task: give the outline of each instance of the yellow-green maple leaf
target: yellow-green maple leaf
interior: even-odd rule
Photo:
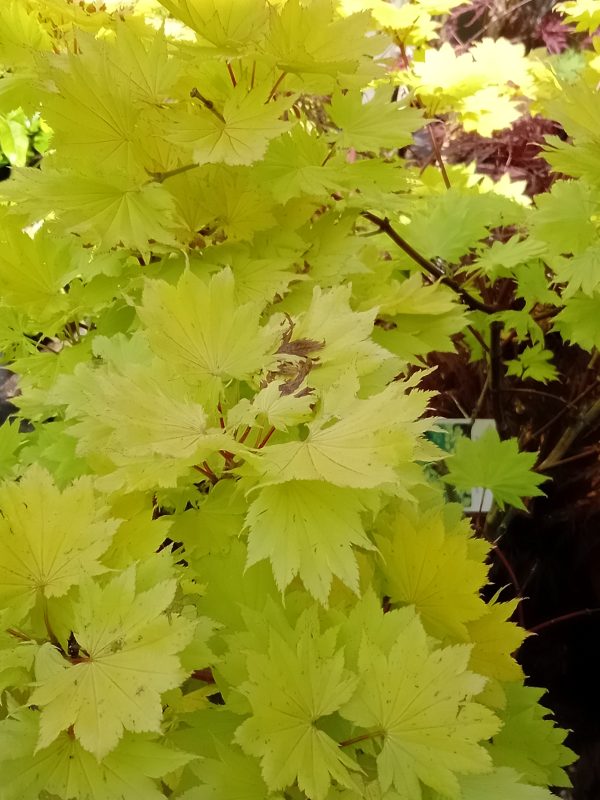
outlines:
[[[451,337],[466,327],[467,319],[464,306],[456,301],[456,296],[441,283],[429,285],[423,283],[423,278],[418,272],[401,281],[392,278],[387,280],[382,292],[371,298],[370,302],[379,306],[381,318],[389,324],[374,328],[373,339],[394,353],[406,359],[436,350],[442,352],[454,350],[454,344]]]
[[[38,326],[57,324],[68,308],[69,300],[64,288],[81,270],[85,263],[84,257],[71,240],[58,237],[43,228],[32,237],[20,229],[12,219],[3,220],[3,227],[0,236],[0,298],[3,304],[15,306],[32,317]]]
[[[285,788],[296,780],[301,790],[314,800],[324,800],[332,779],[345,786],[352,786],[353,782],[350,770],[359,770],[358,765],[343,752],[332,738],[315,724],[319,719],[335,713],[352,695],[356,686],[356,677],[345,668],[343,651],[336,648],[336,632],[332,629],[321,633],[316,615],[307,611],[298,622],[296,640],[293,644],[271,629],[267,653],[250,651],[247,660],[249,680],[240,687],[251,704],[253,714],[236,730],[235,739],[247,753],[259,757],[265,782],[271,791]]]
[[[557,797],[547,789],[537,786],[533,786],[525,782],[518,771],[504,767],[499,767],[492,772],[482,775],[463,776],[460,778],[461,800],[508,800],[553,800]],[[425,800],[445,800],[444,796],[437,793],[427,794]]]
[[[168,189],[174,197],[179,216],[185,223],[185,229],[188,241],[196,238],[199,229],[208,228],[223,232],[230,241],[252,241],[256,233],[275,226],[274,203],[269,193],[257,184],[254,173],[245,167],[228,167],[224,165],[215,165],[198,172],[186,172],[169,180]]]
[[[360,376],[373,372],[392,357],[390,353],[372,340],[377,308],[373,307],[363,311],[354,311],[350,304],[352,289],[350,285],[336,286],[324,292],[318,285],[314,288],[310,305],[294,324],[293,339],[307,339],[323,345],[314,351],[315,364],[310,375],[310,385],[320,388],[326,388],[343,378],[351,370]]]
[[[32,222],[50,214],[59,219],[64,230],[77,234],[89,243],[97,244],[106,250],[118,245],[136,249],[145,254],[149,249],[149,239],[173,245],[175,240],[172,230],[175,224],[173,198],[161,184],[148,182],[139,184],[120,172],[109,175],[99,171],[93,175],[48,169],[41,171],[22,169],[1,192],[7,199],[18,200],[21,205],[19,211],[28,213]]]
[[[406,229],[407,236],[414,247],[430,257],[438,257],[454,263],[487,234],[487,225],[500,224],[503,202],[497,198],[489,195],[467,194],[457,188],[452,188],[445,193],[430,198],[426,208],[414,214],[410,225]]]
[[[237,450],[236,442],[222,430],[208,427],[204,406],[190,395],[190,387],[167,372],[159,361],[131,368],[124,374],[108,366],[95,369],[82,365],[71,375],[62,376],[52,393],[56,401],[67,405],[66,416],[71,423],[67,433],[77,438],[77,454],[84,456],[101,477],[97,486],[103,490],[110,490],[125,484],[129,490],[154,488],[158,486],[174,486],[178,477],[220,449]]]
[[[522,89],[529,89],[531,81],[529,74],[530,67],[525,55],[525,47],[520,43],[514,44],[505,39],[494,40],[486,38],[476,44],[466,53],[457,54],[449,43],[445,43],[438,49],[430,48],[425,53],[424,60],[416,62],[413,67],[416,78],[415,84],[419,94],[430,95],[433,102],[440,97],[456,101],[475,94],[479,90],[494,86],[505,86],[508,78]]]
[[[4,693],[7,689],[12,692],[16,687],[24,688],[31,682],[34,657],[37,647],[35,641],[25,641],[15,637],[16,630],[8,628],[0,633],[0,692]],[[12,619],[11,609],[4,609],[0,618],[3,626]]]
[[[38,52],[49,52],[52,47],[52,40],[35,13],[18,0],[9,0],[3,4],[0,13],[0,57],[3,67],[14,67],[33,66],[35,57]]]
[[[17,421],[11,421],[7,420],[0,425],[0,478],[4,478],[11,473],[16,466],[18,458],[17,453],[27,441],[27,437],[20,431],[20,423]]]
[[[557,379],[558,375],[557,368],[550,362],[554,355],[552,351],[543,348],[543,344],[539,343],[531,347],[526,347],[516,358],[506,362],[507,370],[507,374],[511,375],[515,375],[521,378],[530,379],[544,383]]]
[[[559,258],[552,263],[552,267],[556,274],[559,281],[568,283],[562,293],[563,298],[567,299],[573,296],[580,290],[584,295],[591,296],[600,288],[600,246],[594,244],[572,258]]]
[[[264,155],[268,142],[288,130],[290,124],[279,119],[291,103],[292,99],[279,99],[266,103],[268,89],[257,87],[250,92],[238,87],[227,99],[222,109],[206,108],[206,102],[213,102],[208,98],[184,115],[179,116],[167,137],[170,142],[190,147],[194,161],[199,164],[210,163],[224,163],[232,165],[252,164]]]
[[[164,7],[198,34],[199,38],[208,42],[224,54],[231,55],[241,55],[250,47],[255,46],[265,35],[268,18],[268,7],[262,3],[258,3],[254,0],[158,0]]]
[[[509,98],[506,94],[496,87],[488,87],[479,90],[461,101],[458,107],[464,129],[469,132],[474,131],[483,137],[491,137],[494,132],[508,127],[522,115],[518,102]]]
[[[157,31],[149,26],[129,26],[122,21],[115,26],[115,36],[104,40],[100,37],[100,55],[110,61],[111,72],[131,93],[132,101],[141,111],[148,106],[159,106],[172,102],[173,87],[179,75],[181,64],[173,55],[173,46],[162,29]],[[89,49],[86,45],[86,56],[89,60]]]
[[[412,133],[423,126],[422,111],[397,103],[391,102],[385,93],[381,92],[365,103],[359,94],[350,92],[345,94],[337,94],[332,98],[329,113],[336,126],[340,131],[336,138],[337,143],[343,147],[352,147],[358,150],[378,150],[382,148],[396,149],[412,143]]]
[[[180,800],[264,800],[268,796],[269,800],[284,800],[284,796],[278,793],[274,794],[269,792],[263,779],[258,761],[254,757],[244,754],[238,746],[227,746],[215,739],[216,757],[203,757],[194,771],[201,782],[200,786],[192,788],[180,796]]]
[[[509,621],[520,601],[514,600],[504,603],[495,602],[495,598],[488,603],[484,614],[478,618],[467,623],[468,639],[474,644],[469,665],[472,670],[502,682],[518,681],[523,678],[522,668],[512,656],[518,649],[528,634],[525,630],[515,623]]]
[[[65,65],[51,70],[54,91],[43,98],[44,117],[54,132],[54,144],[57,148],[57,159],[60,166],[70,167],[74,159],[85,163],[89,161],[107,169],[139,175],[139,109],[133,99],[133,84],[119,79],[109,62],[110,45],[105,42],[96,42],[92,39],[86,43],[92,50],[84,58],[73,55],[69,56]]]
[[[589,297],[580,291],[570,298],[564,307],[555,318],[554,327],[566,341],[577,344],[584,349],[592,352],[595,348],[600,347],[600,328],[598,324],[598,315],[600,311],[600,290],[596,290]]]
[[[310,130],[301,124],[296,124],[290,132],[275,139],[271,142],[261,163],[256,165],[254,172],[255,176],[262,178],[279,202],[285,203],[291,198],[304,194],[320,196],[326,190],[332,191],[340,188],[339,177],[339,170],[328,163],[323,163],[327,160],[328,147],[325,141],[314,130]]]
[[[576,22],[576,31],[587,31],[591,33],[597,30],[600,23],[600,8],[595,0],[567,0],[556,5],[556,10],[565,15],[567,22]]]
[[[109,546],[118,521],[109,518],[106,510],[96,498],[91,478],[81,478],[61,492],[47,471],[37,466],[31,466],[18,483],[7,481],[0,488],[0,600],[14,610],[15,622],[32,608],[38,594],[48,597],[59,597],[86,578],[107,571],[99,559]]]
[[[288,0],[281,8],[279,14],[273,11],[269,36],[265,44],[266,53],[275,58],[281,71],[303,76],[305,81],[314,75],[328,76],[330,80],[317,82],[319,87],[330,87],[333,79],[342,84],[346,75],[353,75],[364,55],[369,52],[369,42],[364,38],[370,22],[369,14],[354,14],[345,18],[337,16],[336,4],[330,0],[312,0],[311,5],[307,6],[299,0]]]
[[[125,730],[140,732],[159,732],[162,718],[161,693],[178,685],[187,677],[176,654],[182,651],[193,635],[196,624],[176,615],[169,618],[164,612],[171,603],[176,589],[176,580],[163,581],[147,591],[136,594],[135,567],[112,578],[104,588],[91,581],[81,584],[79,598],[73,609],[72,630],[80,648],[80,661],[71,664],[63,659],[51,644],[42,645],[38,654],[40,661],[38,684],[29,702],[42,708],[37,751],[49,745],[70,726],[83,747],[100,759],[116,747]]]
[[[464,641],[467,637],[466,623],[479,618],[485,613],[485,604],[478,594],[485,581],[488,568],[482,561],[473,558],[469,550],[471,530],[465,522],[447,531],[442,513],[438,511],[416,515],[408,509],[396,514],[382,528],[383,535],[376,536],[376,542],[383,559],[380,569],[383,575],[385,591],[392,601],[415,605],[427,631],[438,638],[454,637]]]
[[[260,309],[255,303],[237,304],[234,279],[230,269],[223,269],[206,283],[189,271],[185,272],[175,287],[161,281],[148,281],[138,313],[147,329],[153,352],[191,379],[213,377],[223,381],[233,377],[243,381],[269,363],[276,348],[277,332],[260,326]]]
[[[541,705],[539,701],[546,692],[542,689],[524,685],[520,683],[511,683],[504,686],[508,704],[502,712],[503,726],[488,748],[497,766],[505,766],[516,770],[526,780],[537,785],[570,786],[570,780],[563,767],[572,763],[576,757],[572,751],[563,745],[567,733],[555,725],[548,709]]]
[[[173,457],[190,458],[195,454],[207,431],[205,411],[202,406],[186,397],[184,387],[168,380],[149,367],[134,368],[124,375],[111,368],[94,369],[81,365],[72,376],[66,376],[59,383],[55,393],[68,399],[67,418],[80,420],[69,431],[78,438],[78,451],[86,454],[102,447],[108,455],[115,454],[136,456],[154,453]]]
[[[22,800],[37,797],[44,791],[68,800],[161,800],[165,795],[155,780],[183,766],[193,759],[193,755],[169,748],[147,736],[127,734],[115,749],[100,762],[71,735],[65,732],[46,748],[34,752],[38,729],[38,712],[24,710],[0,723],[0,768],[3,777],[2,800]]]
[[[460,794],[457,773],[485,773],[491,769],[491,759],[480,743],[496,733],[500,725],[496,717],[487,709],[471,700],[485,686],[485,679],[466,670],[471,648],[467,645],[458,645],[441,649],[433,649],[417,616],[403,628],[387,654],[372,643],[365,632],[359,655],[360,685],[353,698],[339,712],[360,728],[377,733],[382,737],[377,760],[379,781],[384,791],[393,786],[407,800],[421,800],[421,781],[447,796],[458,800]]]
[[[414,421],[424,412],[428,395],[417,391],[407,394],[399,382],[388,386],[384,391],[365,400],[360,400],[346,397],[344,412],[337,419],[334,409],[307,425],[308,434],[304,440],[272,445],[256,453],[248,453],[247,457],[255,470],[261,475],[263,483],[275,484],[293,480],[326,481],[340,487],[375,488],[387,483],[397,484],[399,474],[410,480],[412,462],[419,447],[418,437],[427,423]],[[329,393],[336,403],[340,402],[339,388]]]
[[[515,235],[505,242],[494,241],[491,246],[482,252],[472,266],[466,267],[469,271],[473,269],[480,270],[491,278],[511,276],[514,268],[544,255],[545,247],[543,243],[531,237],[521,240]]]
[[[262,425],[271,425],[277,429],[285,432],[291,427],[307,421],[312,417],[315,400],[314,396],[310,394],[303,394],[299,396],[281,393],[279,381],[274,380],[258,392],[251,401],[244,397],[230,411],[227,415],[227,424],[236,427],[242,425],[253,426],[257,424]]]
[[[567,253],[580,254],[589,246],[596,242],[598,233],[594,220],[600,208],[600,197],[596,189],[583,180],[562,180],[555,182],[549,192],[543,193],[536,199],[536,210],[531,214],[530,228],[532,235],[546,244],[551,253],[562,254]]]
[[[264,487],[249,507],[246,524],[249,529],[248,544],[248,565],[266,558],[270,559],[279,590],[283,591],[298,574],[307,590],[323,604],[327,604],[333,576],[337,577],[354,592],[358,593],[358,568],[352,547],[374,549],[364,530],[360,513],[366,510],[356,491],[314,481],[292,481],[285,483]]]

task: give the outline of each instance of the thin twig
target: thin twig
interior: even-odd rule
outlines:
[[[519,602],[517,608],[517,614],[520,626],[525,628],[524,619],[524,614],[522,606],[522,602],[523,598],[520,584],[515,572],[510,562],[501,549],[498,544],[493,544],[492,547],[508,574]]]
[[[287,75],[287,71],[283,71],[280,75],[273,86],[265,103],[268,104],[273,98],[282,82]]]
[[[199,167],[199,163],[190,163],[192,164],[187,164],[169,171],[161,172],[153,172],[146,170],[147,174],[149,174],[151,178],[151,182],[156,182],[161,183],[167,179],[186,172],[190,171]]]
[[[553,462],[552,464],[545,467],[546,470],[551,469],[586,458],[600,451],[600,445],[595,445],[589,447],[574,455]]]
[[[522,582],[521,587],[523,593],[526,591],[527,587],[535,576],[536,573],[539,567],[539,560],[536,560],[529,571],[524,581]]]
[[[468,325],[467,328],[481,346],[484,352],[490,353],[490,349],[489,347],[479,332],[472,325]]]
[[[597,388],[598,378],[594,383],[590,385],[576,396],[573,400],[565,401],[565,407],[562,409],[548,421],[538,429],[532,433],[529,439],[533,439],[538,437],[550,427],[567,412],[570,408],[574,408],[580,400],[588,394],[595,388]]]
[[[209,466],[205,460],[202,466],[198,465],[193,465],[193,468],[207,477],[214,486],[217,482],[218,484],[219,479]]]
[[[389,219],[380,217],[365,210],[361,215],[374,224],[384,233],[414,261],[428,273],[458,294],[469,309],[481,311],[489,314],[496,313],[499,309],[488,305],[474,297],[453,279],[448,276],[438,267],[415,250],[392,226]]]
[[[432,129],[432,123],[428,123],[427,128],[436,160],[440,170],[445,187],[449,190],[452,187],[447,172],[440,149]]]
[[[513,387],[503,387],[500,391],[507,393],[523,393],[535,395],[553,399],[568,406],[573,404],[559,396],[546,391],[527,388]]]
[[[246,439],[251,431],[251,426],[247,426],[243,433],[238,441],[240,444],[244,443]]]
[[[500,438],[506,438],[507,431],[501,395],[502,391],[503,370],[502,365],[502,343],[501,338],[503,327],[503,323],[499,321],[493,321],[490,326],[490,379],[489,386],[493,415]]]
[[[490,377],[489,372],[486,375],[484,383],[478,399],[474,409],[471,414],[471,419],[474,421],[478,419],[482,408],[485,397],[488,391]]]
[[[470,419],[469,415],[451,391],[448,391],[447,394],[453,402],[458,409],[460,413],[466,420]]]
[[[234,89],[237,85],[237,82],[235,74],[231,65],[229,61],[228,62],[227,60],[226,65],[232,84]]]
[[[566,428],[559,440],[548,456],[542,462],[536,466],[536,471],[543,471],[552,467],[561,460],[563,456],[569,449],[573,443],[585,429],[593,426],[600,417],[600,398],[598,398],[583,414],[579,415],[571,425]]]
[[[375,731],[359,735],[350,739],[344,740],[337,745],[341,748],[350,746],[357,743],[371,739],[376,737],[385,736],[385,732],[381,730]]]
[[[203,106],[215,116],[224,124],[226,124],[226,121],[224,117],[215,107],[213,102],[202,95],[197,88],[194,87],[190,93],[190,97],[200,100]]]
[[[537,633],[559,623],[580,617],[594,615],[600,612],[600,608],[593,608],[591,609],[587,608],[565,614],[564,614],[541,623],[528,629],[532,633]]]
[[[335,141],[331,142],[326,155],[321,163],[320,167],[324,167],[334,154],[336,144]]]
[[[257,449],[261,449],[265,447],[271,437],[275,432],[276,428],[272,426],[267,433],[261,440],[257,445]]]
[[[38,641],[33,637],[28,635],[23,632],[18,630],[14,628],[9,628],[5,630],[8,634],[22,641],[28,642],[33,641]]]

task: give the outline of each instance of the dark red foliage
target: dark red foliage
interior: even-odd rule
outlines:
[[[475,42],[486,37],[498,38],[503,37],[523,44],[527,50],[539,47],[546,46],[550,52],[560,52],[559,41],[566,40],[566,35],[559,31],[559,27],[566,28],[558,16],[551,13],[555,0],[472,0],[452,10],[443,26],[442,37],[462,51]]]
[[[557,54],[563,52],[572,42],[573,30],[565,23],[563,19],[553,12],[544,15],[537,27],[536,34],[543,43],[550,54]]]
[[[509,128],[495,133],[488,138],[475,133],[458,132],[448,141],[444,150],[444,157],[450,163],[471,163],[475,160],[477,171],[496,179],[507,173],[514,180],[526,180],[526,193],[531,196],[547,191],[557,175],[552,173],[549,166],[543,158],[538,158],[546,135],[557,135],[564,139],[564,131],[558,123],[539,116],[523,116]]]

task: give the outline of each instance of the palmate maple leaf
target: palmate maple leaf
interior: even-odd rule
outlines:
[[[517,358],[507,362],[507,374],[516,376],[525,379],[529,378],[544,383],[558,379],[558,375],[557,368],[550,362],[554,354],[550,351],[543,348],[542,344],[537,344],[531,347],[527,347],[519,354]]]
[[[226,268],[217,273],[206,283],[191,272],[185,272],[175,287],[163,281],[147,281],[142,304],[137,311],[146,328],[153,352],[184,375],[205,380],[211,376],[220,379],[234,378],[244,380],[269,363],[269,357],[277,348],[278,331],[260,326],[260,307],[254,303],[239,304],[236,297],[234,276],[230,269]]]
[[[233,165],[251,164],[263,157],[269,141],[289,130],[290,124],[279,119],[292,102],[293,98],[278,99],[265,104],[270,89],[263,87],[258,87],[248,93],[240,88],[225,101],[222,111],[215,112],[211,101],[198,94],[204,104],[190,112],[179,116],[167,137],[171,143],[190,146],[194,161],[199,164],[210,163],[223,163]]]
[[[155,780],[183,766],[196,757],[168,747],[146,735],[126,734],[117,747],[101,763],[69,733],[63,733],[48,747],[34,752],[38,729],[38,713],[33,711],[23,710],[0,722],[0,771],[2,775],[2,800],[34,800],[44,791],[67,800],[159,800],[165,796]]]
[[[159,0],[160,4],[188,26],[199,34],[201,39],[211,43],[214,47],[224,52],[241,55],[246,49],[255,45],[264,37],[268,14],[268,7],[253,0]]]
[[[352,147],[360,151],[398,148],[412,143],[412,133],[423,126],[423,118],[420,110],[390,102],[383,94],[378,94],[368,102],[363,104],[361,97],[352,93],[333,95],[329,113],[340,132],[336,142],[342,147]]]
[[[486,583],[487,568],[482,559],[471,553],[471,530],[468,524],[459,524],[447,530],[442,512],[435,512],[416,516],[408,507],[383,526],[379,526],[383,534],[375,539],[382,558],[380,569],[383,575],[385,590],[393,602],[412,604],[418,610],[427,631],[442,640],[449,635],[463,641],[468,637],[466,623],[478,619],[485,613],[486,607],[479,595],[480,589]]]
[[[491,759],[480,743],[496,733],[500,726],[499,721],[488,709],[472,701],[485,685],[486,679],[467,670],[471,647],[465,644],[434,650],[417,615],[398,633],[388,652],[373,643],[366,632],[360,646],[358,661],[360,684],[352,699],[340,709],[340,714],[382,742],[377,758],[378,776],[383,792],[394,786],[404,800],[422,800],[421,782],[447,796],[458,800],[460,793],[457,774],[484,773],[491,769]]]
[[[426,423],[416,421],[425,409],[429,396],[426,392],[414,391],[409,394],[399,382],[388,385],[385,390],[364,400],[347,396],[349,384],[343,383],[331,388],[324,401],[325,413],[307,425],[308,434],[304,441],[295,441],[273,445],[258,452],[247,454],[247,460],[260,476],[263,484],[275,484],[295,480],[326,481],[339,487],[375,488],[387,483],[397,483],[397,468],[409,471],[419,445],[419,436]]]
[[[544,787],[535,786],[525,783],[518,771],[505,767],[501,767],[483,775],[462,776],[460,780],[461,800],[520,800],[555,800],[556,796]],[[446,800],[444,796],[438,793],[426,794],[426,800]]]
[[[544,476],[532,471],[537,457],[534,453],[520,452],[516,438],[501,441],[495,429],[489,429],[482,437],[476,440],[461,438],[458,443],[454,454],[448,458],[448,474],[443,477],[445,481],[464,491],[480,486],[491,491],[495,500],[502,509],[507,504],[522,509],[526,509],[521,498],[539,496],[545,494],[538,486],[548,479]]]
[[[567,732],[555,726],[548,709],[539,703],[545,693],[543,689],[512,682],[505,685],[506,705],[500,715],[504,723],[502,729],[488,747],[496,765],[509,767],[517,771],[526,781],[543,786],[570,786],[570,780],[563,768],[572,763],[577,756],[563,744]]]
[[[21,212],[25,210],[32,222],[51,213],[59,220],[64,230],[80,235],[87,242],[99,245],[103,249],[109,250],[116,245],[135,248],[147,254],[150,239],[175,246],[173,213],[174,199],[163,186],[157,183],[140,183],[121,173],[110,174],[97,169],[94,174],[64,170],[47,169],[42,172],[25,168],[15,171],[14,179],[2,192],[4,198],[18,202]]]
[[[341,189],[339,170],[329,163],[325,163],[329,148],[323,138],[318,136],[315,131],[307,130],[303,125],[296,125],[290,132],[271,141],[263,161],[254,167],[254,176],[262,179],[279,202],[286,203],[290,198],[304,194],[321,196],[323,192]]]
[[[365,508],[357,491],[318,481],[290,481],[262,488],[249,509],[246,522],[249,529],[248,548],[248,566],[269,557],[278,587],[283,592],[296,575],[300,576],[307,590],[323,604],[327,604],[333,576],[337,576],[345,585],[358,594],[359,573],[353,546],[368,549],[374,549],[364,530],[361,513]]]
[[[259,763],[254,757],[247,755],[237,746],[229,746],[218,740],[211,731],[217,757],[202,757],[194,770],[201,782],[200,786],[193,787],[180,796],[180,800],[266,800],[285,800],[285,795],[278,793],[269,793],[261,774]]]
[[[354,311],[350,304],[351,286],[335,286],[325,292],[318,286],[313,289],[311,304],[294,324],[294,338],[323,343],[312,355],[318,360],[318,369],[311,371],[310,384],[318,388],[326,388],[348,376],[349,369],[355,370],[359,376],[375,371],[391,358],[389,351],[374,342],[371,337],[374,327],[377,310],[375,306],[363,311]]]
[[[469,664],[471,669],[480,674],[505,682],[521,681],[523,677],[523,669],[512,656],[529,634],[517,624],[510,621],[520,600],[516,599],[502,603],[496,602],[494,597],[487,606],[485,614],[467,624],[469,639],[474,643]]]
[[[369,14],[355,14],[345,17],[338,16],[336,4],[328,0],[313,0],[309,6],[299,0],[290,0],[284,4],[279,4],[279,14],[272,14],[269,36],[265,43],[265,51],[274,59],[281,70],[297,75],[302,75],[305,82],[316,76],[326,76],[338,82],[345,76],[355,73],[360,62],[371,47],[374,54],[378,45],[364,37],[370,27],[371,19]],[[322,94],[327,94],[325,87],[331,86],[332,81],[320,79],[315,85],[323,89]]]
[[[119,522],[109,518],[107,512],[96,499],[91,478],[81,478],[61,492],[47,471],[34,465],[22,477],[19,483],[7,482],[0,486],[0,603],[13,609],[13,622],[18,621],[32,608],[39,593],[47,597],[60,597],[86,577],[97,575],[107,570],[98,560],[109,546]]]
[[[600,345],[600,327],[598,323],[598,316],[600,312],[600,290],[596,289],[591,296],[587,296],[582,292],[578,292],[568,300],[565,306],[554,319],[554,327],[565,340],[578,345],[589,352]]]
[[[10,217],[2,221],[0,255],[0,299],[5,306],[18,307],[33,318],[38,326],[50,325],[66,311],[68,300],[63,288],[82,270],[83,260],[74,242],[68,239],[51,234],[43,228],[32,238],[20,228],[22,224]]]
[[[42,645],[36,660],[37,685],[28,702],[41,708],[40,729],[37,750],[47,747],[65,730],[72,726],[74,734],[83,747],[100,759],[116,747],[125,730],[137,732],[159,732],[162,718],[161,693],[178,685],[187,677],[177,655],[189,643],[196,627],[195,623],[181,617],[167,617],[164,612],[171,602],[176,588],[175,580],[162,581],[149,590],[136,595],[135,568],[131,567],[114,578],[103,588],[91,580],[82,584],[71,622],[73,633],[82,654],[76,663],[68,663],[51,644]]]
[[[319,719],[333,714],[350,699],[356,687],[357,677],[345,668],[343,650],[336,648],[336,632],[333,628],[322,633],[315,613],[307,610],[297,623],[294,644],[271,628],[267,653],[250,651],[247,657],[249,680],[240,687],[250,702],[253,714],[236,730],[235,739],[248,754],[260,757],[263,777],[271,792],[285,788],[297,780],[300,788],[312,800],[325,800],[332,779],[347,787],[355,785],[350,771],[359,770],[359,766],[339,748],[338,743],[316,725]]]

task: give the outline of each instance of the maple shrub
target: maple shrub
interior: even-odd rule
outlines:
[[[471,522],[426,471],[444,455],[425,435],[432,429],[429,353],[453,351],[458,335],[474,360],[489,366],[491,395],[498,389],[498,340],[509,335],[520,350],[501,370],[542,385],[559,377],[546,341],[549,334],[591,352],[600,344],[600,111],[596,52],[549,56],[503,40],[484,39],[463,53],[436,40],[442,17],[456,0],[413,0],[399,8],[382,0],[148,0],[78,4],[69,0],[4,0],[0,7],[0,142],[12,175],[0,185],[0,352],[19,380],[16,414],[0,428],[0,798],[243,800],[546,800],[569,781],[564,769],[575,758],[513,656],[528,633],[511,620],[518,601],[482,600],[493,537],[475,537]],[[548,138],[545,157],[563,177],[533,204],[520,183],[480,176],[470,166],[443,163],[438,152],[425,170],[413,164],[406,149],[435,116],[485,136],[510,125],[525,109],[560,121],[569,138]],[[443,477],[460,491],[481,485],[494,493],[493,518],[543,492],[561,445],[541,462],[498,426],[479,440],[462,440]],[[581,30],[594,31],[600,22],[595,4],[570,2],[562,9]],[[504,280],[513,288],[511,304],[493,289]]]

